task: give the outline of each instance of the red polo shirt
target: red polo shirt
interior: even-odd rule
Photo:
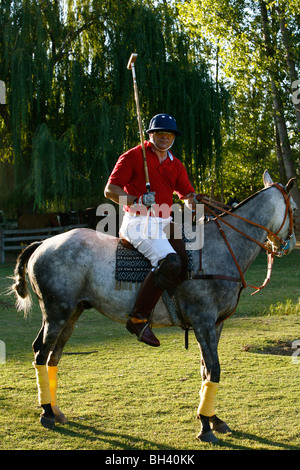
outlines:
[[[155,201],[157,205],[167,204],[170,208],[173,203],[173,194],[174,192],[181,198],[194,191],[189,179],[185,168],[180,160],[175,157],[169,152],[168,156],[161,164],[149,141],[145,141],[145,148],[151,191],[155,193]],[[142,146],[139,145],[120,156],[109,178],[108,183],[122,187],[126,193],[138,197],[146,192],[146,184],[143,161]],[[127,205],[124,210],[131,211]]]

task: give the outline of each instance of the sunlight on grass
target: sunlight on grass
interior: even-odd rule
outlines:
[[[267,316],[268,315],[289,315],[294,314],[299,315],[300,313],[300,299],[299,297],[298,302],[294,303],[291,299],[287,299],[285,302],[277,302],[276,304],[272,304],[266,311]]]
[[[196,437],[201,428],[196,416],[201,385],[200,370],[200,353],[194,334],[190,331],[189,350],[184,349],[184,332],[179,328],[157,328],[156,333],[161,342],[161,348],[150,348],[136,341],[124,327],[104,317],[93,309],[84,312],[78,321],[72,336],[66,346],[59,368],[58,404],[69,420],[65,426],[57,425],[55,431],[46,430],[40,425],[35,374],[32,364],[33,356],[31,345],[41,326],[41,313],[35,298],[32,317],[26,320],[16,311],[13,297],[2,294],[11,282],[8,278],[13,270],[13,265],[0,266],[0,339],[6,344],[6,362],[0,366],[0,450],[49,450],[220,450],[285,450],[300,449],[299,424],[299,363],[293,363],[292,355],[263,354],[268,347],[300,340],[300,302],[299,295],[300,249],[294,254],[276,262],[270,284],[260,293],[251,297],[251,289],[244,290],[236,313],[225,322],[219,348],[221,379],[216,405],[217,414],[235,431],[232,435],[220,436],[219,445],[200,443]],[[255,284],[265,277],[265,257],[261,254],[248,272],[248,282]]]

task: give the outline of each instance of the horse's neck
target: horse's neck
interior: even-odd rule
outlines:
[[[279,228],[284,216],[284,201],[279,192],[276,188],[270,188],[260,192],[255,196],[241,205],[234,213],[275,233]],[[232,237],[240,247],[240,253],[239,257],[244,271],[248,268],[258,254],[261,248],[259,245],[249,240],[236,232]],[[264,243],[267,236],[267,232],[261,228],[249,223],[235,219],[238,221],[232,224],[259,243]],[[228,215],[226,220],[229,221],[234,218]]]
[[[233,213],[248,220],[249,222],[245,222],[229,215],[225,215],[225,220],[254,238],[261,243],[266,239],[266,231],[250,223],[252,222],[268,229],[268,230],[275,231],[277,230],[278,220],[282,218],[280,213],[284,208],[283,200],[278,199],[279,192],[275,189],[271,189],[262,191],[248,201],[242,204]]]
[[[247,235],[260,243],[264,242],[266,238],[266,232],[260,228],[230,215],[223,215],[219,223],[222,229],[223,229],[229,244],[243,272],[245,272],[257,256],[261,247],[240,233],[241,232]],[[268,191],[262,191],[248,201],[244,203],[233,212],[235,214],[273,231],[276,209],[274,198]],[[225,260],[225,264],[232,260],[228,247],[223,243],[216,242],[215,246],[209,249],[211,255],[215,260],[221,257]],[[213,238],[218,236],[217,240],[221,240],[217,227],[214,227],[215,223],[211,220],[209,229],[207,232],[208,237],[204,236],[204,245],[203,252],[206,246],[213,245]],[[234,226],[237,230],[232,229],[222,222],[222,220]]]

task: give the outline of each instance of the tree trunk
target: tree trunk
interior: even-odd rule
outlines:
[[[274,117],[274,135],[276,143],[276,152],[279,169],[280,177],[280,181],[283,185],[285,183],[287,179],[286,177],[281,148],[279,135],[278,131],[278,127],[276,123],[275,116]]]
[[[286,21],[284,16],[279,8],[277,9],[280,19],[280,28],[285,49],[286,53],[286,57],[288,70],[290,78],[291,86],[297,79],[297,74],[295,64],[295,62],[291,48],[292,41],[290,32],[286,25]],[[293,102],[297,121],[298,130],[300,133],[300,111],[299,106]]]
[[[270,80],[272,93],[275,121],[277,128],[285,171],[288,180],[293,177],[297,177],[291,154],[291,148],[285,119],[283,106],[281,98],[280,91],[277,86],[277,74],[273,67],[269,69]],[[275,56],[274,47],[271,40],[268,15],[265,1],[260,0],[261,17],[263,33],[264,43],[267,56],[271,58]],[[296,203],[298,208],[298,216],[300,213],[300,190],[296,185],[292,192],[292,196]]]
[[[275,115],[275,120],[278,132],[282,154],[283,161],[286,174],[287,178],[289,179],[296,176],[295,170],[291,156],[291,149],[290,144],[284,113],[282,102],[281,98],[280,93],[274,81],[271,78],[271,87],[272,91],[273,103]]]

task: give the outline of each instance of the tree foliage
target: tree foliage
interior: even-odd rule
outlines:
[[[0,107],[0,135],[2,139],[1,158],[13,163],[15,180],[14,195],[15,206],[19,206],[26,201],[34,207],[43,210],[51,208],[70,209],[99,203],[109,174],[119,155],[139,141],[131,74],[126,67],[131,52],[138,52],[136,67],[142,115],[145,129],[154,113],[166,112],[175,116],[179,127],[184,131],[184,137],[177,141],[176,153],[182,157],[195,184],[199,188],[199,177],[214,159],[218,166],[221,160],[221,120],[226,108],[227,93],[220,85],[217,89],[206,64],[199,54],[199,44],[183,31],[170,4],[138,0],[111,1],[39,0],[0,0],[0,78],[6,82],[8,105]]]
[[[230,133],[223,134],[223,180],[218,182],[235,192],[241,188],[240,178],[243,173],[247,185],[257,187],[263,162],[274,170],[274,176],[285,184],[288,177],[299,175],[299,135],[300,127],[299,112],[292,100],[292,85],[299,75],[300,42],[299,5],[297,1],[274,0],[266,1],[242,0],[224,0],[220,1],[204,0],[194,0],[182,1],[178,0],[177,4],[181,15],[188,31],[195,36],[201,36],[207,40],[209,54],[218,52],[219,64],[219,74],[227,80],[232,99],[232,119],[229,127]],[[228,168],[229,164],[237,169],[236,174]]]
[[[300,50],[300,26],[297,0],[217,0],[108,0],[81,0],[0,0],[0,79],[6,82],[8,105],[0,105],[0,160],[13,168],[14,178],[13,207],[19,210],[24,203],[39,210],[54,209],[76,209],[101,202],[104,186],[117,158],[122,152],[139,143],[139,139],[131,73],[126,67],[131,52],[138,52],[136,68],[143,125],[146,130],[151,117],[159,111],[173,114],[185,136],[176,140],[174,151],[184,162],[196,189],[227,200],[231,197],[243,198],[260,187],[262,171],[267,167],[275,178],[285,183],[288,177],[299,174],[300,148],[299,139],[300,119],[298,105],[293,101],[291,84],[298,82]]]

